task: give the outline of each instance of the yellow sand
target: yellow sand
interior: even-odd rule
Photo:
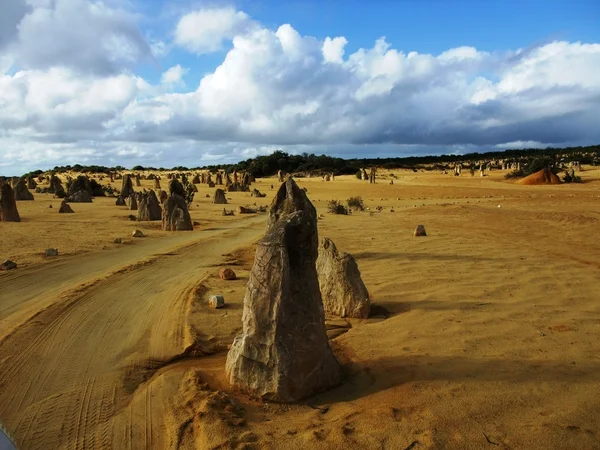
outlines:
[[[0,259],[14,259],[20,268],[0,274],[0,419],[22,449],[152,448],[399,449],[498,448],[503,449],[600,448],[600,302],[600,243],[596,235],[600,226],[600,170],[583,171],[584,185],[524,186],[503,180],[504,172],[492,172],[485,178],[392,170],[397,177],[391,186],[384,170],[375,186],[348,176],[326,183],[317,178],[299,180],[318,210],[320,235],[332,238],[339,249],[354,254],[375,304],[373,317],[367,320],[328,320],[333,349],[345,368],[342,386],[295,405],[265,404],[230,391],[223,373],[227,347],[241,327],[243,295],[253,257],[252,245],[265,231],[266,215],[221,217],[223,206],[209,204],[213,190],[201,185],[191,210],[192,219],[201,223],[193,232],[165,233],[158,224],[129,222],[127,208],[114,206],[114,199],[95,199],[94,204],[73,204],[74,215],[58,215],[59,200],[37,193],[35,202],[17,202],[23,223],[0,223]],[[371,211],[335,217],[326,213],[326,200],[346,198],[360,194]],[[253,185],[269,196],[256,200],[247,193],[228,193],[232,209],[239,205],[268,204],[273,199],[275,179],[264,179]],[[205,301],[210,293],[223,293],[228,307],[212,310]],[[235,281],[221,281],[216,273],[227,265],[240,277]],[[60,250],[58,259],[41,256],[48,246]],[[418,223],[425,225],[428,237],[411,236]],[[138,227],[148,236],[139,240],[128,237]],[[124,244],[112,243],[119,236]]]

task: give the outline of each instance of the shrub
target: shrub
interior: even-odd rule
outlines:
[[[332,214],[347,215],[349,214],[349,210],[340,202],[336,200],[332,200],[330,201],[329,201],[327,206],[328,210],[328,212]]]
[[[356,177],[360,180],[362,180],[362,171],[360,170],[356,172]]]
[[[347,204],[349,209],[357,211],[364,211],[364,205],[362,197],[358,196],[354,197],[351,197],[347,199]]]

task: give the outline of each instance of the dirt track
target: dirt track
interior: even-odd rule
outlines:
[[[185,311],[192,289],[221,261],[225,252],[251,243],[262,233],[265,216],[259,216],[209,231],[178,234],[172,237],[144,242],[119,251],[109,251],[67,258],[21,270],[0,278],[0,415],[23,448],[109,448],[115,434],[127,438],[128,447],[147,448],[155,446],[150,440],[161,431],[153,429],[150,411],[162,401],[149,395],[143,400],[146,417],[134,422],[147,424],[136,437],[127,421],[113,420],[131,401],[132,394],[145,377],[143,369],[150,361],[166,361],[183,352],[190,338],[186,334]]]

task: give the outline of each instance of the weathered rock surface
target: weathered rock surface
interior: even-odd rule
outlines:
[[[168,197],[163,206],[162,221],[162,229],[165,231],[193,231],[193,224],[184,197],[176,194],[173,194]]]
[[[28,189],[33,190],[37,187],[37,184],[33,177],[29,176],[27,179],[27,185]]]
[[[92,190],[91,185],[89,180],[86,176],[80,175],[76,179],[72,181],[69,187],[68,198],[70,202],[77,203],[81,203],[83,202],[88,203],[92,202]]]
[[[93,201],[91,196],[89,192],[85,191],[77,191],[68,197],[68,201],[70,202],[77,203],[89,203]]]
[[[180,181],[175,178],[173,178],[169,183],[169,194],[172,195],[177,195],[181,197],[185,198],[186,195],[185,190],[183,186]]]
[[[117,206],[126,206],[126,202],[124,198],[123,198],[120,194],[115,202],[116,207]]]
[[[0,186],[0,221],[9,222],[20,222],[20,217],[17,208],[14,192],[9,183],[5,183]]]
[[[368,291],[364,284],[357,264],[353,256],[347,253],[338,251],[334,243],[328,238],[323,238],[319,247],[319,253],[316,265],[321,293],[325,312],[341,317],[368,318],[370,309],[370,301]]]
[[[57,176],[53,175],[52,174],[50,181],[50,186],[49,188],[51,193],[52,193],[58,198],[63,198],[67,195],[62,184],[62,181]]]
[[[141,198],[138,206],[138,210],[137,221],[152,221],[161,220],[162,216],[162,210],[159,202],[154,191],[150,190],[150,191],[141,193]]]
[[[14,191],[15,200],[20,201],[29,201],[34,200],[34,196],[28,189],[27,185],[26,180],[20,179],[15,186]]]
[[[132,195],[128,200],[129,200],[129,210],[135,211],[138,210],[138,205],[136,195]]]
[[[424,225],[418,225],[415,230],[413,234],[415,237],[422,236],[427,236],[426,231]]]
[[[132,237],[141,238],[146,236],[144,234],[141,230],[137,230],[137,229],[133,231],[131,235]]]
[[[266,197],[266,194],[262,193],[257,189],[253,189],[251,196],[254,197],[261,198]]]
[[[50,257],[54,257],[58,256],[58,250],[56,249],[50,248],[45,250],[45,256]]]
[[[0,265],[0,270],[6,271],[7,270],[12,270],[17,268],[17,264],[14,262],[10,260],[6,260],[1,264]]]
[[[58,213],[75,213],[65,199],[62,202],[59,210]]]
[[[225,306],[224,296],[220,295],[212,295],[210,296],[209,297],[209,305],[214,308],[221,308]]]
[[[223,189],[216,189],[214,195],[212,203],[215,204],[227,204],[227,200]]]
[[[224,268],[219,271],[219,277],[223,280],[236,280],[236,275],[234,271],[232,269],[228,268]]]
[[[136,194],[133,187],[133,183],[130,175],[126,173],[123,177],[122,181],[122,185],[120,194],[121,198],[125,199]]]
[[[271,208],[266,235],[259,242],[244,301],[243,330],[235,339],[227,358],[226,373],[231,385],[267,400],[283,402],[294,402],[334,386],[340,382],[340,368],[329,345],[325,327],[323,307],[316,269],[318,242],[316,210],[304,193],[293,180],[288,180],[278,191]]]

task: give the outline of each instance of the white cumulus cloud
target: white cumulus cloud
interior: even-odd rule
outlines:
[[[233,39],[236,35],[243,33],[251,26],[252,22],[247,14],[232,7],[224,7],[222,8],[203,8],[186,14],[182,16],[176,26],[175,33],[175,43],[194,53],[200,54],[213,52],[221,49],[224,41]]]

